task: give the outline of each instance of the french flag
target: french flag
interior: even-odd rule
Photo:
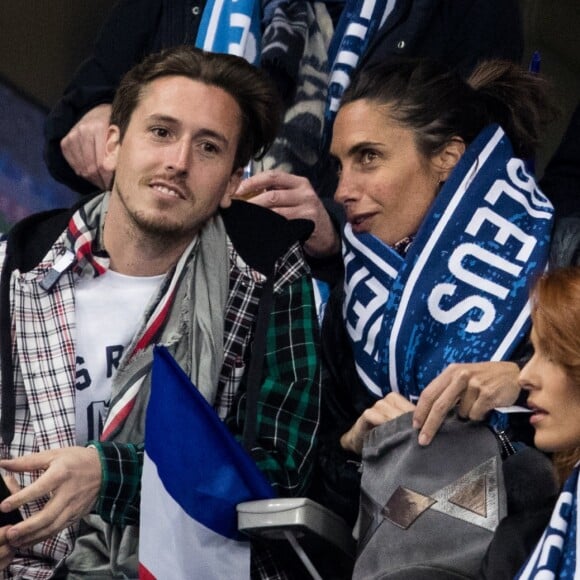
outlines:
[[[229,578],[250,578],[250,546],[248,541],[238,533],[236,505],[240,502],[274,497],[273,490],[252,459],[235,439],[194,385],[165,348],[156,346],[153,360],[151,392],[146,418],[145,453],[142,479],[139,556],[139,573],[142,580],[158,579],[201,578],[205,580]]]

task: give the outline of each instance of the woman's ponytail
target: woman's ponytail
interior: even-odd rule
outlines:
[[[540,141],[542,132],[546,125],[554,120],[557,115],[556,108],[552,105],[549,85],[543,76],[524,70],[520,66],[508,61],[493,60],[481,62],[474,70],[467,81],[476,94],[488,118],[488,122],[494,122],[500,124],[510,138],[516,155],[525,159],[533,156]]]

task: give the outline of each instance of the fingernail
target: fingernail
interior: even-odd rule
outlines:
[[[412,427],[417,430],[420,429],[420,425],[419,421],[414,419],[412,422]]]
[[[423,434],[420,434],[418,440],[419,445],[424,446],[428,445],[428,439],[427,435]]]
[[[1,503],[0,504],[0,511],[5,512],[9,512],[13,510],[12,506],[10,502],[5,500]]]

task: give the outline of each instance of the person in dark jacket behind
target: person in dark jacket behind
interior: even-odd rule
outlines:
[[[50,171],[56,179],[83,193],[108,186],[112,175],[103,168],[103,144],[110,113],[110,102],[122,74],[151,50],[181,43],[192,44],[210,50],[233,51],[260,65],[277,84],[286,106],[285,120],[277,139],[261,162],[252,164],[251,173],[259,174],[242,185],[238,195],[261,193],[252,202],[272,209],[289,218],[308,218],[315,222],[315,229],[304,246],[318,271],[326,264],[315,259],[336,255],[339,249],[338,225],[344,220],[342,210],[331,200],[336,184],[335,171],[327,155],[334,117],[341,95],[354,71],[393,56],[426,56],[443,61],[466,76],[482,59],[497,58],[520,62],[523,50],[523,31],[517,0],[421,0],[321,2],[308,1],[235,3],[192,0],[120,0],[103,26],[91,57],[80,67],[60,100],[49,114],[46,125],[46,160]],[[209,21],[217,24],[217,33],[212,37]],[[243,4],[247,13],[237,14]]]
[[[578,103],[572,115],[567,128],[558,147],[546,166],[544,173],[540,181],[541,188],[551,200],[555,207],[557,220],[580,212],[580,103]]]
[[[46,578],[60,560],[72,575],[136,578],[140,487],[147,402],[154,345],[164,345],[234,434],[241,439],[247,416],[255,418],[255,436],[244,443],[278,495],[303,495],[309,485],[318,424],[320,389],[317,327],[312,285],[300,245],[313,226],[305,220],[290,222],[270,211],[231,199],[249,159],[260,154],[275,137],[281,106],[275,89],[265,75],[239,57],[200,51],[191,47],[178,47],[151,55],[125,75],[115,98],[105,146],[105,166],[115,174],[110,191],[86,199],[70,212],[34,216],[16,225],[0,246],[2,297],[1,387],[2,467],[16,474],[22,488],[1,506],[3,510],[21,508],[27,517],[21,523],[0,528],[0,564],[13,577]],[[253,551],[253,577],[276,577],[277,561],[267,562],[264,550]],[[257,399],[255,408],[245,402],[252,383]],[[79,519],[84,516],[82,540],[75,543]],[[204,469],[199,464],[182,469]]]

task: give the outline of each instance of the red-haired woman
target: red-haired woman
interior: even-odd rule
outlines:
[[[516,579],[547,578],[571,579],[580,577],[580,564],[578,526],[579,469],[580,451],[580,266],[555,270],[539,279],[532,293],[532,327],[531,338],[535,353],[519,375],[520,386],[528,392],[527,404],[531,411],[530,422],[535,431],[534,442],[539,449],[553,454],[558,473],[565,481],[544,531],[534,548],[534,540],[530,543],[531,530],[535,527],[541,530],[543,525],[537,523],[551,511],[544,506],[537,510],[508,517],[501,523],[487,556],[483,573],[484,578],[511,577],[505,573],[517,563],[517,552],[527,546],[533,548],[527,560],[516,575]],[[513,541],[519,530],[522,535]]]

